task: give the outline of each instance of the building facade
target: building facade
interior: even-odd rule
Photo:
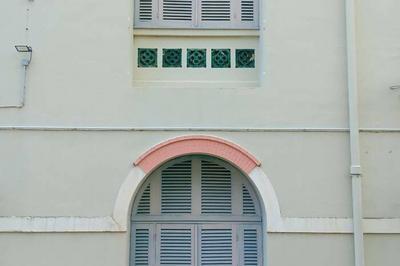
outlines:
[[[364,1],[269,0],[213,1],[159,0],[77,1],[3,0],[0,4],[0,238],[0,266],[94,265],[98,266],[169,265],[256,265],[397,266],[400,259],[400,45],[400,26],[397,16],[400,5],[398,0]]]

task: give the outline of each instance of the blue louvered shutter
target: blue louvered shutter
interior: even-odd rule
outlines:
[[[220,165],[216,163],[203,160],[201,162],[201,214],[232,214],[232,178],[231,171]]]
[[[161,214],[191,214],[192,199],[191,172],[192,160],[182,161],[184,162],[177,163],[161,171]]]
[[[142,194],[139,201],[136,212],[138,214],[150,214],[150,199],[151,195],[150,188],[150,184],[148,184]]]
[[[135,265],[149,265],[149,238],[150,236],[149,229],[136,229],[135,234],[136,238],[135,239]]]
[[[216,265],[231,266],[233,262],[233,234],[231,226],[211,225],[204,225],[200,227],[200,265]]]
[[[155,171],[143,185],[133,205],[136,209],[132,213],[131,266],[136,265],[178,265],[251,266],[262,265],[262,252],[261,213],[257,195],[248,180],[236,169],[222,161],[204,156],[189,156],[172,160]]]
[[[131,245],[132,246],[131,253],[131,265],[142,266],[153,265],[154,263],[153,257],[154,253],[154,245],[153,238],[154,230],[152,225],[136,225],[132,228]]]
[[[252,196],[249,191],[246,185],[242,184],[242,213],[245,215],[255,215],[256,213],[256,209]]]
[[[164,224],[159,226],[158,233],[158,243],[159,247],[158,256],[158,261],[159,265],[174,265],[178,266],[182,265],[194,265],[194,244],[193,240],[194,236],[194,225],[186,225],[168,224]]]
[[[262,266],[262,256],[260,256],[262,251],[261,246],[262,246],[261,239],[261,227],[258,225],[241,225],[239,240],[240,245],[239,246],[241,261],[240,265],[247,266]]]

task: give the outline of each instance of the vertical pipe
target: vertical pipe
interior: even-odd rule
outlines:
[[[258,52],[257,58],[260,58],[258,65],[259,69],[259,86],[261,87],[265,87],[266,83],[267,73],[266,74],[267,58],[266,46],[267,34],[267,15],[268,13],[266,1],[260,0],[259,3],[259,10],[260,8],[259,17],[259,28],[260,26]],[[257,65],[257,60],[256,63]]]
[[[26,90],[27,74],[27,69],[28,65],[23,65],[24,70],[22,71],[24,71],[23,76],[23,85],[21,95],[19,107],[23,108],[25,104]]]
[[[350,157],[351,163],[350,172],[352,180],[352,199],[353,221],[354,245],[354,252],[355,266],[364,266],[364,247],[362,221],[362,189],[361,168],[359,139],[359,125],[358,102],[357,66],[356,45],[356,27],[355,0],[346,0],[346,36],[347,58],[347,77],[348,95],[349,117],[350,139]]]

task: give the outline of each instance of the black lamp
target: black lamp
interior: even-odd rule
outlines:
[[[15,48],[18,52],[23,53],[32,52],[32,48],[30,46],[26,45],[15,45]]]

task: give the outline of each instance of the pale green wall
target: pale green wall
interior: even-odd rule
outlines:
[[[213,89],[157,88],[139,89],[132,86],[133,76],[132,3],[128,0],[101,1],[89,0],[50,1],[0,0],[0,104],[17,103],[21,82],[22,67],[13,46],[28,39],[34,50],[33,60],[28,71],[26,106],[21,109],[0,109],[0,126],[66,126],[185,127],[299,127],[348,128],[347,106],[344,0],[267,0],[267,38],[263,45],[268,57],[266,85],[257,89]],[[260,160],[277,194],[283,217],[351,217],[351,187],[349,173],[349,141],[347,132],[268,132],[251,133],[181,132],[59,132],[0,130],[0,216],[103,216],[111,214],[119,188],[130,170],[133,160],[153,145],[172,137],[187,134],[210,134],[228,139],[244,147]],[[361,127],[400,128],[400,91],[390,91],[388,86],[400,84],[400,31],[398,19],[399,0],[358,0],[358,33],[359,91]],[[36,265],[127,265],[127,233],[47,234],[0,234],[0,266]],[[400,133],[365,133],[361,135],[361,153],[363,172],[364,217],[376,218],[400,218]],[[270,265],[353,265],[352,235],[308,234],[270,234],[268,242]],[[365,240],[367,266],[395,266],[399,259],[400,238],[396,235],[367,235]],[[25,34],[26,8],[30,8],[29,32]]]
[[[351,235],[318,235],[296,234],[268,234],[268,251],[269,265],[301,265],[348,266],[354,265],[352,241]]]
[[[373,266],[377,265],[382,266],[395,266],[399,265],[400,257],[400,252],[399,254],[400,246],[400,235],[365,235],[366,266]]]
[[[373,0],[365,0],[359,1],[358,18],[358,36],[359,40],[358,44],[359,66],[360,98],[361,127],[400,127],[400,91],[394,91],[388,90],[389,86],[400,85],[400,77],[399,73],[400,65],[400,49],[399,45],[400,31],[398,17],[396,13],[400,8],[400,2],[396,0],[383,0],[378,2]]]
[[[387,217],[393,218],[400,216],[400,134],[362,134],[361,143],[362,143],[361,156],[364,169],[363,189],[364,195],[364,216],[372,218]]]
[[[0,124],[59,125],[124,125],[147,126],[289,126],[346,127],[346,83],[343,3],[339,0],[323,4],[316,0],[296,1],[269,1],[270,10],[266,17],[268,21],[268,37],[264,45],[268,56],[266,87],[258,89],[161,89],[153,88],[145,90],[132,88],[133,54],[131,27],[132,23],[131,0],[110,1],[72,0],[67,2],[41,1],[36,0],[31,5],[29,41],[34,50],[34,57],[29,72],[26,107],[21,110],[0,110]],[[11,8],[30,5],[27,0],[5,0]],[[0,71],[13,67],[6,61],[0,61]],[[24,31],[24,27],[9,25],[15,31]],[[15,15],[25,21],[25,14],[14,11]],[[12,46],[8,52],[10,57],[17,54]]]
[[[46,266],[69,266],[73,265],[92,266],[126,266],[128,254],[127,244],[128,239],[125,235],[118,233],[98,233],[92,234],[72,233],[30,234],[21,233],[19,234],[1,234],[0,241],[0,248],[1,252],[0,261],[0,265],[5,266],[19,266],[23,265]]]
[[[183,133],[85,132],[74,132],[0,131],[0,146],[4,147],[0,152],[0,161],[18,162],[18,164],[4,164],[4,174],[5,186],[0,186],[1,201],[0,206],[3,215],[12,216],[34,215],[41,216],[95,216],[110,215],[120,186],[126,177],[135,158],[155,144]],[[254,153],[261,162],[276,191],[283,216],[294,217],[351,217],[350,179],[347,174],[348,165],[347,150],[347,139],[345,134],[307,133],[224,133],[200,132],[225,138],[241,145]],[[322,146],[331,147],[328,149],[321,149]],[[198,132],[186,132],[191,135]]]

